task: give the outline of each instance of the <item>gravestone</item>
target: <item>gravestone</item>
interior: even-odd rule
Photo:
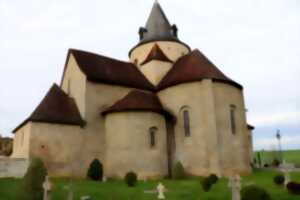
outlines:
[[[281,172],[282,171],[283,173],[285,178],[284,185],[287,185],[290,181],[290,172],[292,172],[295,168],[294,164],[286,163],[284,160],[283,162],[279,167]]]
[[[233,176],[229,178],[229,182],[228,186],[231,188],[232,194],[232,200],[240,200],[241,198],[240,192],[241,188],[241,179],[239,175],[234,175],[236,176]]]
[[[159,183],[157,187],[158,197],[156,198],[161,199],[165,199],[165,195],[163,194],[167,191],[166,190],[165,186],[161,183]]]
[[[73,200],[74,198],[73,183],[71,180],[68,187],[67,186],[68,192],[68,196],[67,200]]]
[[[51,200],[51,194],[52,184],[49,180],[49,178],[47,175],[43,184],[43,200]]]
[[[80,200],[91,200],[91,197],[89,196],[82,196],[81,195]]]
[[[102,182],[107,182],[107,178],[104,176],[103,175]]]

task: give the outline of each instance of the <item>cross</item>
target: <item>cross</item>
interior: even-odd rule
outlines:
[[[47,176],[46,175],[45,180],[43,184],[43,190],[44,188],[43,195],[43,200],[49,200],[51,199],[50,194],[52,188],[52,184],[49,180],[49,176]]]
[[[161,183],[159,183],[157,187],[158,197],[156,198],[161,199],[165,199],[164,191],[165,193],[166,191],[166,190],[165,186]]]
[[[229,178],[229,182],[228,186],[232,189],[232,200],[239,200],[241,199],[240,195],[241,185],[241,179],[239,175],[234,175],[236,176],[233,176]]]

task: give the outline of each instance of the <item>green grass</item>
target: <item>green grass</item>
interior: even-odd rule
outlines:
[[[286,150],[282,152],[283,159],[287,162],[289,163],[293,163],[300,166],[300,150]],[[279,153],[278,152],[266,151],[260,151],[261,153],[261,158],[263,163],[272,163],[272,160],[275,158],[273,157],[278,157]]]
[[[139,183],[136,187],[130,188],[122,181],[109,181],[105,183],[82,180],[75,180],[74,185],[75,199],[78,200],[80,196],[89,195],[94,199],[111,200],[155,200],[157,195],[153,194],[144,193],[145,190],[153,190],[157,185],[158,181],[137,182]],[[162,180],[163,184],[167,187],[168,191],[166,194],[167,200],[226,200],[230,199],[230,191],[228,187],[228,183],[226,179],[222,179],[214,186],[210,192],[204,192],[200,186],[198,178],[191,178],[193,179],[179,181],[169,180]],[[242,182],[243,185],[252,184],[256,184],[266,189],[271,195],[273,200],[299,200],[300,196],[294,196],[289,194],[285,188],[277,186],[273,182],[273,177],[278,172],[270,171],[255,171],[251,176],[243,177]],[[22,200],[17,198],[17,195],[20,190],[21,183],[21,179],[0,179],[0,200]],[[67,196],[67,190],[64,188],[68,185],[69,181],[65,179],[51,179],[54,183],[53,200],[65,200]],[[291,174],[293,180],[300,182],[300,172],[295,172]]]

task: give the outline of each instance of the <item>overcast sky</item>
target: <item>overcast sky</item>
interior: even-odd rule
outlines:
[[[248,117],[248,122],[256,127],[254,134],[254,145],[256,149],[267,149],[274,148],[276,144],[274,138],[276,130],[280,129],[283,136],[283,148],[300,148],[300,0],[294,0],[164,0],[159,0],[171,23],[176,23],[179,29],[179,36],[181,40],[190,45],[192,49],[197,48],[201,51],[227,75],[243,85]],[[77,48],[128,61],[128,50],[138,42],[138,28],[144,25],[151,9],[153,0],[57,0],[0,0],[0,131],[3,135],[12,136],[11,131],[15,127],[31,113],[54,82],[59,84],[68,48]]]

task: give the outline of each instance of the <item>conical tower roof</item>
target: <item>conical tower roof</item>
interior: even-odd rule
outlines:
[[[141,27],[139,31],[140,36],[140,40],[139,43],[128,53],[130,54],[134,48],[141,45],[149,42],[158,41],[174,41],[180,43],[184,45],[189,49],[190,49],[188,45],[185,44],[178,39],[177,33],[178,29],[177,29],[176,25],[171,25],[162,8],[158,1],[155,1],[147,21],[145,27]]]
[[[141,41],[153,40],[162,39],[167,39],[176,40],[177,38],[175,34],[173,34],[172,27],[169,22],[169,21],[166,16],[159,3],[156,1],[153,6],[150,14],[145,27],[146,31],[144,34],[144,36]]]

